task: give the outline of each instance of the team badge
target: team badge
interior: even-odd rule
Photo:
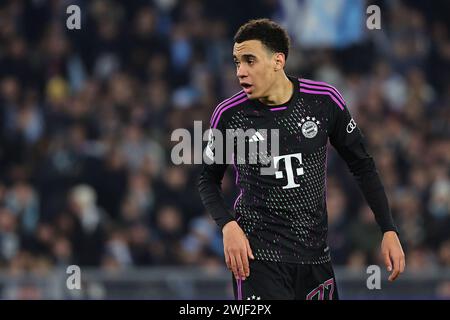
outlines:
[[[311,117],[307,116],[306,119],[304,118],[301,119],[301,123],[298,124],[301,126],[301,130],[303,134],[306,138],[313,138],[317,135],[318,131],[318,126],[320,123],[315,117]]]

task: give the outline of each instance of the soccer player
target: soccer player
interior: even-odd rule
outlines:
[[[217,129],[225,136],[228,129],[256,130],[254,135],[245,141],[245,155],[240,155],[234,149],[232,154],[237,183],[241,191],[232,210],[225,204],[221,191],[221,181],[229,164],[215,160],[218,150],[212,135],[205,152],[215,162],[203,165],[198,185],[203,204],[222,230],[226,265],[234,274],[233,284],[235,299],[339,299],[327,241],[326,174],[326,156],[328,139],[347,164],[373,213],[383,235],[381,250],[388,271],[392,271],[388,280],[394,281],[405,269],[405,258],[398,236],[398,231],[393,221],[384,189],[373,160],[366,150],[361,132],[348,110],[344,99],[337,89],[326,83],[286,75],[284,69],[289,49],[289,39],[285,30],[273,21],[266,19],[250,20],[240,27],[234,38],[233,56],[236,67],[237,77],[243,90],[218,105],[211,116],[211,129]],[[250,144],[272,140],[267,131],[278,129],[278,155],[271,155],[272,175],[262,172],[267,163],[261,160],[251,164],[249,160],[262,155],[251,151]]]

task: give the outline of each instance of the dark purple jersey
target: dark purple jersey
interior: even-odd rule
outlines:
[[[199,181],[199,191],[205,207],[221,228],[229,221],[236,220],[247,236],[256,259],[261,260],[310,264],[324,263],[331,260],[327,240],[328,225],[327,220],[326,190],[327,146],[328,140],[346,162],[357,181],[383,232],[391,230],[396,231],[383,187],[372,159],[364,147],[362,133],[349,113],[342,95],[333,87],[326,83],[288,77],[294,83],[294,92],[289,102],[276,106],[267,106],[256,100],[249,100],[242,91],[218,105],[213,112],[210,125],[225,135],[227,130],[253,130],[253,134],[245,138],[245,153],[238,152],[235,139],[232,153],[223,151],[223,161],[231,156],[236,176],[236,183],[240,192],[232,208],[226,205],[221,194],[221,181],[229,164],[223,163],[204,164]],[[275,141],[270,132],[277,128],[278,154],[271,154],[271,144]],[[212,158],[218,154],[213,138],[205,150]],[[251,144],[258,144],[267,143],[267,152],[261,152],[260,148],[251,148]]]

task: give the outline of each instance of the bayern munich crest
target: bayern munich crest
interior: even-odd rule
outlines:
[[[298,124],[301,126],[301,130],[303,134],[306,138],[313,138],[317,135],[318,131],[318,126],[321,122],[314,117],[311,117],[307,116],[306,119],[302,118],[300,123]]]

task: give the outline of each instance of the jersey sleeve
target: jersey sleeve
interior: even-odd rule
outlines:
[[[198,181],[198,190],[203,204],[208,212],[215,221],[221,230],[228,222],[235,220],[235,215],[232,210],[228,208],[224,200],[221,186],[224,175],[228,166],[227,161],[227,154],[225,149],[226,139],[225,121],[222,117],[218,122],[211,125],[208,142],[204,150],[204,161]]]
[[[369,154],[366,148],[363,134],[352,117],[346,105],[338,106],[330,102],[330,119],[329,136],[330,142],[344,160],[355,178],[369,206],[373,212],[376,220],[382,232],[390,231],[394,231],[398,233],[397,227],[395,225],[389,206],[387,197],[373,159]]]

